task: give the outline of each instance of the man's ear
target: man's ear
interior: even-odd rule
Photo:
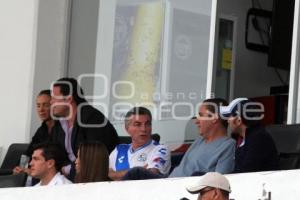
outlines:
[[[131,136],[130,132],[129,131],[129,122],[125,122],[125,129],[128,135]]]
[[[241,117],[238,116],[236,119],[236,121],[237,125],[241,125],[242,121]]]
[[[213,118],[213,122],[216,123],[219,121],[219,117],[218,114],[214,113],[212,113]]]
[[[55,169],[55,160],[54,159],[50,159],[48,160],[47,161],[47,165],[48,169],[52,168],[53,166]]]
[[[223,199],[221,198],[222,196],[222,191],[221,193],[220,189],[215,189],[213,194],[213,198],[211,199]]]

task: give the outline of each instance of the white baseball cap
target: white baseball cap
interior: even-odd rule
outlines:
[[[201,178],[197,183],[187,187],[187,191],[193,194],[199,193],[201,190],[207,187],[211,187],[221,189],[226,191],[230,193],[231,191],[229,182],[226,177],[221,174],[217,172],[209,172],[202,176]]]
[[[238,98],[234,99],[228,106],[220,106],[220,114],[224,116],[229,116],[234,113],[238,110],[240,105],[244,102],[249,101],[249,99],[247,98]]]

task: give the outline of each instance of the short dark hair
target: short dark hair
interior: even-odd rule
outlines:
[[[42,155],[45,159],[46,161],[49,160],[53,159],[55,161],[55,165],[56,171],[60,171],[68,159],[67,156],[65,149],[63,149],[60,145],[56,143],[51,143],[47,142],[45,143],[41,143],[34,145],[33,150],[33,151],[38,150],[42,150]]]
[[[227,106],[228,104],[228,103],[225,99],[219,98],[210,98],[212,99],[207,99],[203,101],[204,105],[205,105],[206,109],[215,114],[218,114],[218,116],[222,124],[226,129],[228,126],[227,120],[222,118],[220,114],[220,106]]]
[[[38,95],[39,96],[43,95],[47,95],[47,96],[51,97],[51,90],[47,89],[49,90],[41,90]]]
[[[83,90],[79,84],[78,83],[76,79],[72,78],[64,77],[65,78],[58,79],[53,85],[53,87],[60,87],[60,92],[65,96],[71,95],[73,98],[76,104],[77,105],[78,105],[84,102],[87,102],[85,98],[84,99],[84,94]],[[69,93],[73,92],[72,93],[72,94]],[[71,85],[71,89],[70,87]]]
[[[134,107],[128,111],[125,116],[125,125],[127,125],[131,116],[134,115],[145,115],[149,116],[151,122],[152,120],[152,116],[150,110],[146,109],[148,108],[142,107]]]
[[[224,197],[228,199],[229,197],[229,192],[225,190],[221,189],[219,189],[221,192],[223,196]]]

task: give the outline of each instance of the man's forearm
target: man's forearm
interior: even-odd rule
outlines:
[[[125,175],[128,171],[129,170],[115,171],[111,169],[109,169],[109,178],[116,181],[117,180],[121,180]]]
[[[156,168],[148,168],[147,170],[151,171],[151,172],[156,174],[160,174],[160,171]]]

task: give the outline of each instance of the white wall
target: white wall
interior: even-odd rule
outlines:
[[[0,83],[1,98],[0,103],[0,108],[1,112],[0,119],[0,146],[3,146],[4,151],[3,154],[9,145],[14,142],[25,142],[29,136],[30,121],[31,115],[31,108],[33,85],[34,62],[35,58],[35,50],[37,23],[38,0],[28,0],[24,1],[14,0],[0,0],[0,11],[1,15],[0,20],[0,72],[1,76]]]
[[[52,82],[60,78],[66,74],[66,69],[68,53],[68,39],[69,23],[71,0],[39,0],[38,15],[38,22],[37,26],[35,66],[33,81],[34,83],[32,96],[33,94],[32,109],[32,116],[30,134],[32,136],[41,123],[36,114],[35,105],[35,98],[39,91],[45,89],[49,89]]]
[[[71,77],[76,77],[81,74],[91,73],[95,73],[95,69],[97,38],[98,20],[99,0],[72,0],[72,17],[70,29],[70,43],[68,75]],[[93,78],[88,81],[84,81],[81,85],[84,90],[86,95],[92,95],[94,87]]]
[[[4,188],[0,190],[1,199],[10,200],[22,199],[23,200],[40,200],[42,196],[42,200],[66,200],[64,199],[81,200],[85,199],[94,200],[104,199],[107,200],[179,200],[184,197],[185,197],[191,200],[196,200],[198,195],[197,194],[193,195],[187,192],[185,188],[189,185],[199,181],[201,177],[189,177],[185,178],[174,178],[150,180],[130,181],[101,182],[97,183],[77,184],[49,187],[45,186],[39,187],[15,188]],[[260,199],[267,200],[267,196],[263,196],[263,190],[267,193],[271,192],[271,200],[299,200],[300,198],[299,182],[300,176],[300,170],[291,170],[289,171],[263,172],[257,173],[252,173],[232,174],[226,175],[230,183],[232,191],[230,195],[230,199],[239,200],[256,200]]]
[[[0,80],[0,89],[3,95],[0,101],[0,109],[2,114],[0,117],[0,147],[3,146],[2,156],[0,158],[0,164],[4,156],[9,145],[18,142],[22,143],[28,142],[41,122],[36,118],[35,105],[35,97],[40,90],[50,88],[51,82],[59,78],[65,74],[66,68],[65,69],[68,44],[68,25],[70,0],[28,0],[24,1],[12,0],[0,0],[0,11],[1,15],[0,22],[0,73],[2,77]]]
[[[218,12],[219,14],[236,16],[238,21],[237,34],[236,59],[235,78],[234,93],[233,97],[247,97],[264,96],[269,95],[270,86],[277,86],[282,84],[276,74],[273,68],[267,66],[267,54],[259,52],[246,49],[245,42],[245,25],[247,12],[250,7],[251,9],[251,0],[223,0],[218,2]],[[262,1],[258,1],[262,4],[262,8],[266,10],[272,10],[272,4],[273,0],[266,0]],[[286,78],[287,73],[284,71],[280,71],[283,77]]]

